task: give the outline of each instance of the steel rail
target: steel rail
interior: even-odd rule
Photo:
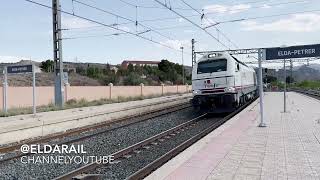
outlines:
[[[35,144],[44,143],[49,141],[63,138],[68,136],[75,135],[85,132],[88,132],[97,129],[114,125],[122,123],[127,122],[127,123],[111,129],[107,129],[107,130],[95,133],[68,141],[61,144],[68,144],[86,139],[106,132],[112,130],[125,127],[139,122],[145,121],[152,118],[157,117],[164,115],[184,109],[191,107],[190,104],[186,105],[186,103],[178,103],[180,104],[170,106],[163,108],[142,113],[115,119],[111,121],[104,122],[88,126],[67,131],[67,132],[50,135],[42,138],[19,143],[11,146],[3,147],[0,148],[0,153],[8,153],[17,150],[19,150],[22,145],[26,144],[30,145],[31,144]],[[26,154],[18,153],[18,155],[0,160],[0,163],[17,158],[22,156],[28,155],[28,153]],[[146,116],[141,119],[136,120],[132,120],[132,118],[138,118],[142,116]],[[57,143],[60,144],[62,143]]]
[[[155,170],[174,157],[187,148],[220,126],[244,109],[258,98],[256,97],[230,114],[218,121],[199,133],[178,146],[165,154],[157,159],[138,171],[127,178],[127,179],[132,180],[142,179],[144,178]]]
[[[320,100],[320,91],[310,90],[304,90],[293,88],[295,89],[291,89],[292,91],[302,94],[306,95],[313,98],[318,99]]]
[[[115,160],[125,156],[126,155],[138,149],[142,148],[167,136],[169,136],[180,130],[188,127],[193,125],[199,121],[202,118],[207,115],[206,113],[199,116],[179,125],[162,132],[146,139],[130,146],[114,153],[109,156],[113,156]],[[66,180],[74,178],[76,176],[94,169],[98,167],[103,165],[96,162],[95,162],[88,164],[77,169],[73,171],[67,173],[63,175],[56,178],[54,179],[59,180]]]
[[[65,120],[57,122],[49,123],[45,124],[48,125],[53,125],[74,120],[78,120],[90,118],[94,117],[101,116],[108,114],[119,112],[123,112],[123,111],[136,109],[140,108],[147,107],[160,104],[158,103],[160,102],[155,102],[153,103],[140,105],[132,107],[129,107],[114,111],[110,112],[99,112],[95,114],[85,115],[83,116],[85,117],[78,117]],[[173,102],[179,100],[190,99],[190,97],[182,97],[184,98],[176,99],[170,99],[165,102]],[[29,128],[22,128],[14,130],[10,131],[8,131],[5,133],[16,131],[28,129]],[[37,126],[33,126],[33,128],[36,127],[40,127],[43,125],[39,125]],[[85,108],[84,106],[83,108]]]

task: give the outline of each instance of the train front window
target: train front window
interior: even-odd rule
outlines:
[[[227,67],[227,60],[225,59],[219,59],[217,60],[213,60],[203,61],[198,63],[198,67],[197,72],[198,74],[209,73],[217,72],[226,71]]]

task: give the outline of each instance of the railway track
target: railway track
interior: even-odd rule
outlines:
[[[180,132],[192,127],[193,126],[198,122],[200,118],[204,117],[207,114],[203,114],[199,116],[184,123],[172,128],[153,136],[146,139],[128,147],[119,151],[115,153],[111,154],[111,156],[113,156],[115,160],[120,160],[118,159],[123,158],[130,157],[126,155],[128,155],[136,150],[143,148],[148,149],[150,145],[156,145],[162,141],[163,141],[171,136],[173,136]],[[93,175],[91,174],[87,175],[83,175],[81,174],[96,168],[102,164],[94,163],[92,163],[87,165],[68,173],[56,178],[62,180],[67,179],[71,179],[75,177],[77,179],[75,176],[79,175],[82,176],[78,178],[92,178],[94,176],[101,176],[99,175]]]
[[[150,119],[139,117],[139,120],[128,119],[128,124],[123,124],[110,128],[97,132],[95,130],[89,134],[85,134],[83,138],[81,133],[76,135],[76,138],[72,139],[68,137],[62,138],[65,142],[59,141],[62,139],[56,139],[54,144],[66,144],[71,143],[71,145],[82,144],[87,152],[88,153],[83,155],[88,156],[92,155],[97,156],[103,156],[111,154],[134,144],[161,132],[169,129],[179,124],[185,123],[187,119],[191,119],[195,117],[194,113],[188,109],[189,105],[183,105],[181,104],[175,108],[173,107],[167,107],[166,111],[162,111],[152,115]],[[25,157],[31,158],[44,156],[40,154],[22,154],[25,156],[17,155],[9,159],[0,161],[0,177],[4,179],[52,179],[66,173],[85,165],[87,163],[77,164],[73,164],[40,163],[21,163],[21,159]],[[58,154],[58,156],[77,156],[82,154]],[[52,156],[56,156],[56,154],[49,154],[45,157]],[[129,123],[129,121],[135,121],[135,123]]]
[[[0,159],[0,163],[12,160],[26,155],[30,155],[30,153],[24,154],[20,152],[20,147],[25,144],[29,145],[34,144],[47,144],[53,141],[55,145],[56,144],[68,144],[78,142],[100,134],[104,133],[108,131],[127,126],[132,125],[132,124],[145,121],[149,119],[161,116],[191,107],[189,104],[181,103],[181,104],[165,107],[167,108],[147,112],[131,116],[128,116],[110,121],[96,124],[88,126],[81,128],[73,129],[65,132],[46,136],[34,139],[27,140],[14,144],[10,144],[6,146],[0,147],[0,154],[4,155],[8,154],[12,154],[7,157]],[[63,141],[63,139],[72,136],[76,136],[71,140]]]
[[[295,92],[296,92],[307,95],[308,96],[318,99],[320,99],[320,92],[319,91],[311,90],[307,90],[295,89],[291,89]]]
[[[111,179],[107,174],[110,170],[108,166],[113,167],[113,169],[121,170],[128,166],[120,164],[136,164],[133,162],[144,161],[145,156],[159,152],[162,149],[168,149],[166,152],[146,164],[136,168],[131,174],[128,174],[121,178],[117,177],[114,179],[120,179],[124,178],[131,179],[141,179],[145,177],[153,171],[191,145],[227,121],[254,101],[254,99],[241,107],[232,113],[222,118],[212,118],[206,119],[207,114],[203,114],[182,124],[176,126],[139,142],[114,153],[112,155],[117,163],[106,165],[95,163],[88,164],[77,169],[55,178],[58,180],[75,179]],[[178,139],[180,138],[185,139],[181,141]],[[168,146],[174,146],[172,147],[166,147]]]

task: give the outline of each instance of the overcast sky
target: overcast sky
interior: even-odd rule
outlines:
[[[62,9],[69,12],[107,24],[117,24],[126,23],[115,27],[132,33],[143,32],[142,36],[173,48],[171,49],[128,34],[116,35],[111,35],[120,31],[105,27],[101,27],[97,24],[68,15],[63,14],[62,23],[63,33],[63,55],[64,61],[74,61],[118,64],[125,60],[156,60],[167,59],[171,61],[181,63],[181,53],[178,48],[183,45],[185,49],[185,63],[191,65],[190,45],[191,38],[196,38],[196,50],[220,50],[225,48],[213,38],[184,19],[180,18],[169,10],[152,0],[111,0],[107,1],[99,0],[77,0],[111,12],[140,23],[161,33],[160,35],[141,26],[136,27],[134,23],[85,6],[75,1],[69,0],[62,0]],[[313,11],[305,13],[254,19],[230,23],[222,23],[216,26],[222,33],[217,33],[217,30],[213,27],[207,29],[211,34],[224,44],[230,47],[231,43],[221,34],[223,33],[240,48],[269,47],[286,45],[307,44],[316,44],[320,42],[320,0],[314,0],[183,0],[200,12],[204,12],[205,18],[201,21],[200,15],[185,4],[180,0],[166,0],[167,4],[174,10],[201,26],[205,27],[216,23],[230,20],[274,15],[305,11]],[[39,61],[46,59],[52,59],[52,10],[21,0],[5,0],[0,7],[0,25],[1,29],[0,58],[1,62],[16,61],[22,59],[31,59]],[[51,6],[51,0],[34,0],[34,1]],[[174,18],[169,20],[155,21],[144,21],[164,18]],[[140,6],[137,8],[125,3],[126,2]],[[70,39],[75,37],[86,37],[88,38]]]

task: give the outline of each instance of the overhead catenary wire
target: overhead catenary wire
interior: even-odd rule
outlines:
[[[277,3],[269,4],[265,4],[261,6],[255,6],[250,8],[252,11],[252,9],[265,8],[265,6],[267,6],[271,8],[272,7],[276,6],[289,4],[298,3],[307,2],[304,0],[298,0],[300,1],[288,2]],[[145,19],[140,20],[140,22],[153,22],[160,21],[175,20],[181,18],[179,17],[164,17],[162,18]],[[198,17],[198,15],[185,15],[185,17]],[[219,8],[210,8],[210,10],[216,10]],[[241,8],[236,8],[232,10],[240,10],[243,8],[239,9]],[[216,14],[218,13],[205,13],[203,14]],[[197,10],[200,11],[200,10],[201,9]],[[269,1],[271,0],[266,0]],[[202,8],[201,10],[203,10]]]
[[[103,37],[116,36],[128,34],[129,33],[122,32],[124,33],[116,33],[100,35],[91,35],[83,36],[69,37],[65,37],[61,39],[65,40],[69,40],[80,39],[90,38]],[[140,35],[148,32],[149,32],[149,30],[144,30],[146,31],[140,31],[136,33]]]
[[[258,19],[270,18],[274,17],[290,15],[307,13],[314,12],[320,12],[320,9],[315,9],[317,10],[302,11],[285,13],[270,15],[265,16],[249,17],[237,19],[235,19],[224,21],[217,22],[210,26],[214,26],[220,24],[228,23],[232,23],[244,21]],[[193,26],[173,26],[172,27],[168,27],[156,28],[153,29],[157,30],[165,30],[181,28],[188,28]],[[87,36],[81,37],[72,37],[71,39],[87,38],[102,37],[106,36],[107,35],[93,35],[86,37]],[[98,25],[100,26],[86,27],[89,28],[94,28],[98,27],[100,27],[98,28],[105,27],[105,26]],[[125,23],[119,23],[119,25],[132,23],[131,22],[127,22]],[[84,29],[82,28],[70,28],[67,30],[72,29]],[[119,33],[116,35],[121,35],[126,34],[128,33]],[[116,26],[118,24],[112,24],[112,26]],[[178,18],[173,18],[176,19]],[[67,39],[69,39],[68,37]]]
[[[136,26],[136,31],[138,31],[137,26],[139,25],[145,28],[150,30],[155,33],[161,36],[170,40],[172,40],[174,39],[156,30],[152,27],[148,26],[145,25],[140,23],[137,19],[137,14],[136,16],[136,20],[133,20],[131,19],[117,14],[106,10],[104,9],[99,8],[99,7],[88,4],[78,0],[75,0],[73,1],[80,4],[91,8],[108,14],[111,15],[115,16],[122,19],[129,21],[135,24]]]
[[[126,33],[122,32],[124,33],[115,33],[109,34],[99,35],[95,35],[81,36],[71,37],[67,37],[61,38],[64,40],[68,40],[81,39],[92,38],[99,37],[103,37],[116,36],[124,34],[128,34]]]
[[[127,1],[128,0],[118,0],[121,2],[129,6],[133,7],[138,6],[139,8],[152,9],[165,9],[167,8],[154,6],[149,6],[137,5]],[[241,2],[241,6],[242,5],[246,5],[255,4],[265,2],[271,1],[269,0],[256,0],[254,1]],[[192,11],[195,9],[191,8],[189,10],[189,8],[173,7],[171,5],[171,3],[169,7],[173,9],[180,10]],[[235,6],[240,5],[240,3],[237,2],[236,4],[230,4],[230,6]],[[200,11],[203,9],[196,9]],[[168,5],[170,2],[169,0]]]
[[[89,35],[85,36],[69,37],[63,38],[64,40],[67,39],[76,39],[89,38],[102,37],[115,35],[114,36],[124,35],[128,33],[113,33],[111,34],[103,34]],[[194,27],[190,25],[186,25],[184,26],[171,26],[159,28],[153,28],[156,30],[167,30],[174,29],[189,28]],[[144,31],[140,31],[140,33],[138,30],[138,34],[141,34],[149,32],[148,30]],[[97,27],[105,27],[103,26],[94,26]]]
[[[176,11],[170,8],[169,7],[158,0],[153,0],[155,1],[161,5],[165,7],[169,10],[173,12],[177,15],[189,22],[198,28],[204,31],[205,32],[214,39],[220,44],[226,48],[228,48],[225,44],[219,41],[219,39],[213,35],[205,29],[204,29],[200,26],[194,22],[182,15]]]
[[[220,21],[219,23],[219,21],[215,24],[214,25],[222,24],[227,23],[231,23],[245,21],[258,19],[262,19],[275,17],[291,15],[300,14],[315,12],[320,12],[320,9],[317,9],[313,10],[302,11],[294,12],[285,13],[270,15],[262,16],[250,17],[235,19],[228,20],[224,21]]]
[[[176,20],[181,18],[179,17],[165,17],[161,18],[145,19],[139,20],[140,24],[142,22],[156,22],[161,21]],[[264,6],[251,7],[250,9],[263,8],[266,6],[270,7],[270,8],[274,6],[285,5],[287,2],[283,3],[267,4],[262,5]],[[105,27],[103,26],[94,26],[92,27],[71,28],[67,28],[66,30],[80,29],[87,29],[99,27]],[[281,16],[295,14],[299,14],[304,13],[303,11],[301,12],[294,12],[286,14],[273,15],[271,15],[275,17],[277,16]],[[113,24],[114,26],[119,25],[123,25],[132,24],[133,22],[129,21],[131,22],[126,22],[118,23],[118,22]],[[221,22],[225,23],[225,21],[221,21],[210,25],[204,28],[209,28],[217,25],[221,23]],[[184,16],[189,18],[193,17],[198,17],[198,15],[186,15]],[[289,2],[291,3],[306,2],[304,1],[295,1],[293,2]],[[205,13],[207,15],[214,14],[216,13]],[[261,18],[270,18],[266,16]],[[209,10],[213,10],[216,8],[213,8]],[[319,11],[317,10],[313,11],[310,12],[312,12]],[[233,10],[241,10],[236,8],[236,9]],[[238,21],[238,19],[233,20],[236,21]],[[154,28],[158,30],[160,29],[156,28]],[[307,10],[306,12],[308,12]]]
[[[258,19],[263,19],[275,17],[291,15],[308,13],[315,12],[320,12],[320,9],[316,9],[312,10],[309,10],[292,12],[284,13],[269,15],[262,16],[246,17],[237,19],[233,19],[224,21],[216,21],[216,23],[206,27],[204,28],[209,28],[210,26],[214,26],[220,24],[237,22],[242,21]],[[178,19],[181,17],[168,17],[166,18],[158,18],[152,19],[140,20],[140,22],[154,21],[169,20]],[[72,28],[67,28],[67,30],[78,29],[83,29],[101,27],[105,27],[103,26],[92,26],[90,27]],[[119,23],[118,25],[132,24],[130,23],[132,22],[128,22],[124,23]],[[187,17],[193,17],[197,16],[198,18],[198,15],[191,15],[189,16],[184,16]],[[166,28],[154,28],[157,30],[168,29]],[[114,25],[115,27],[115,23],[110,25]],[[183,27],[185,26],[181,26],[181,28]],[[177,28],[179,28],[178,25]],[[189,27],[191,27],[190,25]]]
[[[136,7],[136,6],[140,8],[151,9],[166,9],[166,8],[154,6],[145,6],[134,4],[124,0],[118,0],[121,2],[128,5],[128,6],[135,7]],[[192,11],[192,9],[189,9],[176,7],[175,9],[182,10]]]
[[[195,26],[189,25],[176,25],[178,26],[173,26],[161,27],[157,28],[159,27],[152,28],[155,30],[165,30],[176,29],[187,28],[191,28]],[[75,30],[80,29],[78,30],[87,29],[102,28],[107,28],[104,26],[99,25],[95,26],[83,27],[67,28],[63,30]],[[113,24],[110,24],[108,25],[113,26],[122,25],[122,23],[117,24],[117,23]]]
[[[101,37],[116,36],[125,35],[128,33],[114,33],[110,34],[99,34],[83,36],[70,37],[66,37],[62,39],[64,40],[67,40],[82,39],[92,38]],[[168,30],[172,29],[187,28],[194,27],[190,25],[185,25],[187,26],[172,26],[159,28],[155,28],[155,30]],[[143,34],[149,32],[149,30],[145,30],[147,31],[141,31],[139,32],[138,30],[137,34]],[[105,26],[96,26],[94,27],[98,27],[100,28]]]
[[[300,1],[288,2],[276,3],[260,5],[261,6],[254,6],[249,9],[251,10],[261,8],[265,8],[267,6],[271,8],[272,7],[282,5],[291,4],[307,2],[304,0],[298,0]],[[160,21],[175,20],[181,18],[179,17],[163,17],[165,18],[160,18],[148,19],[140,20],[140,22],[145,22],[152,21],[150,22],[156,21]],[[261,1],[248,1],[253,4],[254,3],[267,1],[271,1],[269,0],[265,0]],[[198,17],[198,15],[187,15],[184,17]],[[240,8],[235,8],[232,10],[240,10],[245,9],[242,7],[238,7]],[[217,12],[208,12],[210,13],[205,13],[206,15],[211,14],[217,14]],[[210,8],[210,10],[217,10],[220,8]],[[200,10],[200,9],[195,9],[196,8],[192,9],[195,10],[200,11]],[[201,9],[202,11],[203,10],[205,9]],[[242,4],[243,6],[243,3]]]
[[[148,38],[132,32],[117,28],[104,23],[93,19],[82,16],[75,14],[72,13],[64,10],[58,10],[62,13],[81,19],[94,23],[111,28],[112,29],[116,30],[132,35],[151,42],[174,50],[179,52],[181,51],[173,47],[167,45],[163,43]],[[32,0],[24,0],[24,1],[37,5],[50,9],[52,9],[52,7]]]
[[[208,19],[207,18],[204,14],[204,13],[199,11],[195,8],[193,7],[188,3],[184,0],[181,0],[184,4],[191,8],[195,11],[200,15],[201,15],[201,19],[205,18],[203,19],[205,19],[210,23],[212,22]],[[227,38],[227,35],[222,32],[219,28],[215,27],[215,28],[219,34],[219,31],[227,40],[228,41],[232,44],[234,44],[232,45],[236,48],[239,48],[237,44],[232,41],[228,36]]]

